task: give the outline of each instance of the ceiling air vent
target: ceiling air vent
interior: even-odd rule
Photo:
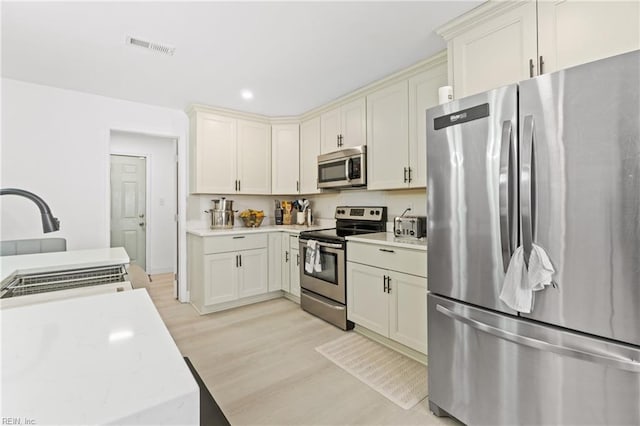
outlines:
[[[174,54],[175,48],[170,46],[152,42],[128,36],[126,39],[126,43],[129,45],[137,46],[157,52],[172,56]]]

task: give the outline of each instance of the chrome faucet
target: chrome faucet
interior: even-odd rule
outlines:
[[[38,207],[41,213],[41,217],[43,228],[43,232],[46,233],[58,231],[60,226],[59,220],[53,216],[49,207],[45,201],[37,195],[25,190],[13,188],[2,188],[0,191],[0,195],[16,195],[24,197],[34,202]]]

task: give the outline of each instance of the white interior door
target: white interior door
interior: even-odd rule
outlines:
[[[111,247],[124,247],[130,258],[130,262],[136,264],[146,271],[146,159],[142,157],[111,155]]]

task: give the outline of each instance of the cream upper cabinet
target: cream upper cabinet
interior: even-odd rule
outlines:
[[[536,2],[517,3],[513,2],[505,2],[506,9],[500,13],[475,25],[470,25],[462,32],[449,41],[449,50],[455,98],[459,98],[529,78],[536,73],[537,44],[536,21]]]
[[[424,71],[409,78],[381,89],[367,96],[367,132],[368,190],[415,188],[426,186],[426,109],[436,105],[438,101],[438,88],[447,84],[447,71],[444,56]]]
[[[367,96],[366,100],[368,141],[367,148],[367,187],[372,190],[389,189],[408,187],[409,157],[408,136],[409,113],[408,90],[408,84],[406,80],[379,90]]]
[[[298,194],[300,186],[299,175],[300,130],[298,124],[274,124],[272,127],[272,183],[271,190],[273,194]]]
[[[229,193],[234,192],[237,179],[236,144],[237,121],[232,118],[196,111],[191,115],[190,168],[190,186],[191,192],[200,193]]]
[[[361,98],[324,113],[321,116],[321,152],[325,153],[356,146],[366,145],[366,105],[365,98]]]
[[[437,31],[447,40],[450,59],[449,72],[454,88],[454,98],[460,98],[539,75],[622,53],[640,48],[640,1],[611,1],[549,0],[545,1],[503,2],[490,1],[447,24]]]
[[[539,53],[542,59],[542,72],[546,73],[584,63],[634,50],[640,49],[640,1],[585,1],[564,0],[560,1],[538,1],[538,31]]]
[[[237,127],[237,142],[238,182],[238,188],[236,192],[250,194],[270,194],[271,172],[271,156],[270,127],[268,124],[244,120],[238,120]]]
[[[258,194],[269,194],[271,187],[271,143],[270,126],[263,122],[239,119],[194,108],[190,114],[191,139],[189,148],[190,152],[190,192],[197,193],[228,194],[233,193]]]
[[[320,116],[312,119],[302,122],[300,126],[300,188],[299,192],[302,194],[312,194],[321,192],[317,186],[317,156],[320,155]]]
[[[427,154],[426,125],[426,110],[438,104],[438,88],[447,84],[447,74],[446,63],[442,63],[411,78],[408,83],[409,87],[409,187],[425,187],[427,183],[427,173],[426,158]]]

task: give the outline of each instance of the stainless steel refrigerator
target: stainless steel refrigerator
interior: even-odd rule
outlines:
[[[436,415],[451,415],[469,424],[640,424],[640,50],[546,75],[427,109],[428,290],[429,405]],[[535,293],[532,313],[522,314],[509,308],[498,298],[513,250],[522,245],[527,259],[533,243],[543,248],[554,266],[553,285]]]

